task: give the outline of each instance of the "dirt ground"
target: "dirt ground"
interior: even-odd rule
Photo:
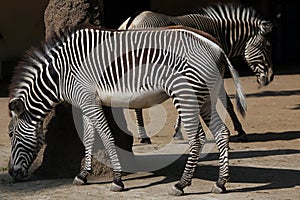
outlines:
[[[244,128],[247,132],[249,141],[245,143],[235,142],[235,134],[230,121],[226,120],[232,134],[230,146],[230,161],[231,179],[226,185],[228,193],[222,194],[210,194],[211,185],[217,180],[218,166],[217,151],[213,141],[208,141],[201,155],[191,186],[186,188],[183,196],[176,198],[167,195],[172,185],[179,179],[182,172],[184,156],[169,166],[153,172],[142,172],[124,176],[125,192],[115,193],[109,191],[111,178],[107,177],[100,178],[90,177],[86,186],[72,186],[72,179],[40,180],[35,180],[17,183],[13,183],[7,172],[7,165],[10,152],[10,143],[7,132],[7,127],[9,119],[7,113],[7,98],[0,99],[0,179],[0,199],[83,199],[216,199],[228,200],[234,199],[253,200],[272,199],[277,200],[300,199],[300,75],[278,75],[269,86],[258,89],[253,76],[240,78],[247,96],[248,112],[245,119],[240,118]],[[163,104],[162,111],[153,115],[145,113],[151,119],[164,123],[163,127],[149,125],[149,133],[155,133],[159,128],[160,132],[152,136],[153,145],[139,146],[137,139],[134,148],[135,153],[147,152],[148,158],[154,159],[153,162],[161,162],[155,159],[155,152],[167,144],[174,143],[171,138],[176,114],[169,100],[168,101]],[[234,90],[231,78],[225,80],[228,93],[233,96]],[[160,119],[165,113],[167,117],[166,122]],[[157,123],[148,119],[146,124]],[[174,152],[181,146],[174,145]]]

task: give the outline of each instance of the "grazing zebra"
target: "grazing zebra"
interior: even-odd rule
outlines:
[[[243,56],[246,61],[257,77],[257,82],[262,86],[269,84],[273,80],[273,76],[270,45],[265,36],[272,28],[272,24],[268,21],[264,20],[258,12],[252,8],[244,7],[242,5],[226,4],[217,4],[215,5],[200,9],[199,13],[180,16],[169,16],[162,14],[149,11],[145,11],[128,18],[119,28],[120,30],[129,29],[136,29],[156,27],[161,27],[173,25],[181,25],[198,29],[207,32],[216,38],[220,43],[223,49],[229,58],[239,56]],[[238,133],[238,138],[242,141],[248,140],[247,139],[245,132],[235,113],[230,99],[226,93],[227,103],[226,107],[234,126],[234,128]],[[138,129],[138,134],[141,139],[141,143],[151,143],[150,139],[147,135],[144,127],[142,109],[137,109],[136,114]],[[179,131],[181,122],[180,118],[178,118],[175,125],[175,138],[182,138],[181,132]]]
[[[225,192],[225,184],[229,177],[228,152],[228,130],[221,119],[217,120],[215,106],[216,100],[223,87],[223,81],[222,77],[226,65],[228,66],[237,87],[237,105],[243,114],[246,108],[245,98],[240,85],[238,77],[222,49],[212,41],[202,35],[200,31],[184,28],[176,28],[129,31],[110,31],[89,26],[76,29],[62,38],[58,38],[54,44],[46,44],[42,50],[31,50],[23,61],[17,67],[10,86],[10,98],[9,107],[12,117],[9,127],[12,148],[8,171],[15,180],[21,180],[28,176],[28,169],[36,157],[41,146],[42,124],[45,117],[54,106],[65,101],[80,108],[83,114],[84,131],[83,140],[85,147],[85,164],[83,170],[74,178],[74,183],[81,184],[86,183],[86,178],[91,170],[91,156],[95,129],[98,133],[109,155],[114,174],[111,191],[120,191],[124,189],[121,177],[121,167],[114,143],[114,139],[108,126],[106,119],[102,110],[102,106],[113,106],[131,108],[146,108],[172,97],[173,103],[181,118],[188,136],[190,148],[189,156],[181,180],[172,188],[170,195],[181,195],[185,187],[191,184],[192,177],[198,160],[201,146],[205,141],[205,136],[199,118],[199,114],[210,115],[214,120],[212,125],[217,143],[220,149],[220,161],[219,178],[213,188],[213,192]]]

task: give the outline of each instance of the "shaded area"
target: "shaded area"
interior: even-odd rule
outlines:
[[[246,98],[253,98],[268,97],[272,97],[287,96],[300,95],[300,90],[288,90],[284,91],[266,91],[255,93],[250,94],[246,94]],[[235,98],[235,95],[234,94],[230,94],[229,97],[231,98]]]
[[[288,149],[279,149],[277,150],[262,150],[244,151],[238,151],[230,152],[229,154],[230,158],[228,159],[235,159],[254,158],[271,156],[280,156],[287,155],[300,154],[300,150]],[[201,161],[207,161],[218,160],[219,158],[219,153],[209,153],[206,157],[202,158],[199,160],[201,164]]]
[[[248,166],[230,166],[231,176],[229,183],[246,183],[265,184],[261,186],[247,187],[243,187],[231,190],[228,192],[242,192],[261,191],[269,189],[276,189],[293,188],[300,185],[300,170],[262,167]],[[180,158],[170,165],[164,168],[145,175],[140,174],[123,177],[125,186],[127,181],[134,180],[144,180],[156,177],[162,177],[159,181],[149,182],[147,181],[142,185],[127,188],[126,190],[133,190],[145,188],[152,186],[178,181],[184,168],[185,162],[187,158],[187,154],[180,157]],[[47,180],[39,180],[16,183],[6,182],[7,186],[9,185],[14,187],[6,187],[6,190],[17,193],[21,192],[40,190],[58,187],[58,186],[71,184],[72,180],[70,179],[63,179],[56,182],[47,182]],[[216,165],[202,165],[201,161],[216,160],[217,164],[217,154],[209,154],[209,157],[201,159],[197,167],[193,179],[199,179],[208,180],[214,182],[217,180],[219,167]],[[287,149],[283,150],[273,150],[232,152],[230,155],[232,160],[237,158],[241,159],[257,157],[263,157],[268,156],[300,154],[300,150]],[[89,184],[104,184],[112,182],[104,180],[105,181],[90,181]],[[9,175],[1,174],[0,176],[0,180],[8,179]],[[202,194],[204,193],[186,193],[186,195],[191,195]],[[23,187],[25,183],[27,187]],[[81,189],[85,189],[82,185]]]
[[[292,109],[291,107],[291,110],[300,110],[300,104],[295,105]]]
[[[300,137],[300,130],[298,131],[291,131],[275,133],[271,132],[263,133],[247,133],[248,142],[262,142],[280,140],[288,140],[299,139]],[[238,136],[236,135],[230,137],[230,142],[234,142],[238,141]]]
[[[84,147],[80,139],[77,134],[77,132],[72,115],[72,109],[71,105],[63,104],[65,105],[60,105],[56,108],[55,115],[49,122],[47,127],[46,138],[46,147],[43,155],[38,155],[44,157],[38,157],[37,160],[42,160],[41,164],[35,172],[35,176],[46,178],[58,178],[75,177],[80,170],[81,166],[80,165],[81,161],[84,156]]]
[[[43,190],[50,190],[48,189],[59,187],[63,185],[67,185],[72,184],[72,180],[70,179],[60,179],[56,181],[50,180],[52,181],[46,180],[40,180],[32,179],[28,181],[24,182],[12,182],[12,179],[9,174],[5,174],[1,173],[0,176],[0,185],[1,183],[0,192],[1,194],[5,194],[6,192],[10,192],[23,194],[26,192],[39,191],[39,192]]]
[[[264,97],[271,96],[269,97],[285,96],[300,95],[300,90],[291,90],[289,91],[266,91],[258,93],[248,94],[245,96],[248,98],[253,98]]]
[[[8,95],[9,92],[8,91],[8,84],[0,84],[0,97],[8,97],[9,93]]]
[[[286,169],[279,169],[264,167],[230,166],[231,176],[229,182],[234,183],[249,183],[264,184],[263,186],[259,186],[238,188],[227,192],[245,192],[258,191],[270,189],[276,189],[293,188],[300,185],[300,170]],[[158,181],[149,183],[148,182],[142,185],[132,187],[128,187],[127,190],[133,190],[151,187],[152,186],[174,182],[179,180],[183,171],[187,155],[183,155],[176,161],[170,165],[160,170],[155,171],[149,175],[142,175],[138,177],[132,177],[128,178],[124,177],[124,183],[126,186],[126,181],[141,179],[144,180],[150,178],[163,176],[164,178]],[[237,152],[230,153],[231,159],[236,158],[248,158],[270,156],[283,155],[300,154],[300,150],[269,150],[265,151],[259,151]],[[210,165],[201,165],[201,161],[210,160],[216,160],[217,158],[216,154],[209,158],[201,159],[200,164],[196,169],[193,179],[199,178],[200,179],[207,180],[215,182],[217,180],[219,167]],[[185,195],[191,195],[202,194],[204,193],[185,193]],[[98,184],[107,183],[109,182],[94,182],[91,184]]]
[[[227,192],[244,192],[257,191],[271,189],[275,189],[292,188],[296,186],[300,186],[300,170],[282,169],[264,168],[256,167],[234,166],[230,166],[231,176],[229,182],[236,183],[260,183],[266,185],[251,187],[235,189]],[[128,188],[129,190],[134,189],[144,188],[159,184],[174,182],[179,180],[184,167],[186,156],[182,156],[182,157],[172,164],[165,168],[154,172],[150,175],[138,178],[142,179],[149,178],[159,176],[165,176],[165,178],[159,181],[150,183],[145,185]],[[283,155],[300,154],[300,150],[270,150],[266,151],[258,151],[238,152],[234,152],[230,153],[231,159],[236,158],[248,158],[270,156]],[[197,167],[194,175],[194,179],[197,178],[211,181],[215,182],[217,180],[219,167],[217,166],[206,165],[202,165]],[[200,161],[209,160],[216,160],[217,156],[215,154],[215,158],[205,158]],[[188,193],[191,194],[204,194],[202,193]],[[126,184],[126,180],[124,183]]]

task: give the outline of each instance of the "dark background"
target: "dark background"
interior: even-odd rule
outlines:
[[[223,2],[228,2],[241,3],[245,5],[251,6],[260,11],[266,18],[274,23],[273,32],[268,36],[273,48],[273,61],[275,73],[296,73],[300,72],[300,25],[300,1],[296,0],[264,0],[260,1],[254,0],[241,0],[239,1],[220,1]],[[208,5],[219,1],[199,1],[193,0],[191,1],[187,0],[175,1],[169,1],[169,6],[161,5],[153,5],[153,1],[148,0],[138,1],[134,1],[135,3],[130,4],[127,2],[134,2],[132,1],[116,0],[105,0],[104,3],[104,20],[105,27],[116,28],[131,15],[137,12],[135,11],[148,9],[172,15],[179,15],[194,11],[198,5],[199,7]],[[241,74],[247,75],[251,72],[249,67],[245,67],[241,58],[237,58],[233,62],[240,64],[234,66],[240,71],[245,72]],[[117,12],[110,12],[115,9],[116,4],[122,9]],[[162,2],[167,0],[162,0]]]

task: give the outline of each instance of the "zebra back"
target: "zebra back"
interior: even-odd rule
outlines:
[[[264,19],[260,13],[253,8],[240,5],[230,4],[218,4],[199,9],[198,13],[179,16],[169,16],[162,14],[149,11],[145,11],[134,17],[127,19],[120,27],[120,29],[134,29],[156,27],[161,27],[173,25],[181,25],[198,29],[207,32],[216,38],[221,44],[223,49],[229,58],[239,56],[243,56],[245,60],[257,77],[257,82],[264,86],[271,82],[273,79],[272,63],[270,46],[271,46],[266,37],[267,33],[271,32],[272,28],[272,23]]]

